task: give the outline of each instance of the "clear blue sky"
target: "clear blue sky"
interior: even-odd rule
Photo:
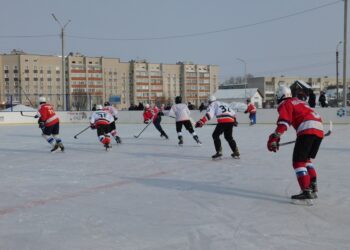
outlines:
[[[331,0],[129,0],[54,0],[12,0],[2,2],[0,10],[0,53],[7,53],[14,49],[21,49],[29,53],[42,54],[60,54],[59,27],[50,14],[53,13],[64,23],[71,18],[71,22],[66,29],[66,52],[78,52],[90,56],[116,57],[125,62],[134,59],[146,59],[151,62],[172,64],[181,61],[191,61],[197,64],[212,64],[219,65],[221,70],[220,77],[222,81],[232,76],[241,76],[245,73],[243,63],[235,58],[243,58],[247,64],[247,72],[257,76],[326,76],[335,76],[335,54],[337,43],[343,39],[343,1]],[[306,10],[311,10],[302,14],[296,14]],[[14,36],[36,36],[34,37],[12,37]]]

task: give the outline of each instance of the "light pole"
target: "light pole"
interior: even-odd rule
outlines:
[[[339,104],[339,89],[338,72],[339,56],[339,51],[338,49],[340,44],[342,44],[342,41],[339,41],[336,47],[336,84],[337,88],[336,95],[336,104],[338,108]]]
[[[343,47],[343,107],[345,108],[347,104],[347,86],[346,77],[347,59],[347,20],[347,16],[348,0],[344,0],[344,35],[343,42],[344,40]]]
[[[236,59],[244,64],[244,74],[245,90],[245,99],[247,96],[247,92],[246,94],[247,86],[247,66],[246,61],[240,58],[238,58]]]
[[[65,65],[64,46],[64,31],[66,27],[71,21],[72,20],[68,20],[63,26],[62,24],[52,12],[52,16],[56,22],[60,25],[61,31],[61,35],[60,33],[61,39],[61,48],[62,70],[61,68],[62,74],[62,81],[63,105],[63,110],[69,111],[69,91],[68,87],[66,83],[65,74]]]

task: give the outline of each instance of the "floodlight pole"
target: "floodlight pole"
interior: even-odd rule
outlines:
[[[338,78],[339,74],[338,70],[339,66],[338,68],[339,60],[339,49],[338,49],[340,44],[342,44],[342,41],[339,41],[336,47],[336,84],[337,88],[336,95],[336,104],[338,108],[339,104],[339,80]]]
[[[64,46],[64,31],[66,27],[71,21],[72,20],[68,20],[63,26],[62,24],[54,14],[52,12],[52,16],[54,19],[59,25],[61,29],[61,35],[60,33],[61,41],[61,49],[62,70],[61,68],[62,74],[62,83],[63,91],[62,89],[63,97],[63,110],[69,111],[69,89],[66,82],[65,75],[65,65]]]
[[[344,0],[344,31],[343,55],[343,107],[345,108],[347,104],[347,81],[346,77],[347,61],[347,16],[348,0]]]

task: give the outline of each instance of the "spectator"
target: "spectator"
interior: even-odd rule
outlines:
[[[92,111],[96,111],[96,104],[93,104],[92,109]]]
[[[316,96],[311,88],[309,91],[309,96],[308,103],[311,108],[314,108],[316,105]]]
[[[327,107],[328,107],[328,105],[325,93],[324,91],[321,91],[320,95],[318,100],[322,108]]]
[[[206,109],[206,107],[203,102],[202,102],[199,107],[199,111],[201,112]]]

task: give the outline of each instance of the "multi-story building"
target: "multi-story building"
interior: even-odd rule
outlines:
[[[248,88],[258,88],[260,92],[263,96],[264,102],[268,106],[274,105],[275,99],[275,95],[277,88],[281,85],[291,86],[296,80],[302,80],[310,84],[316,95],[319,95],[320,91],[324,90],[330,86],[336,86],[336,78],[328,77],[327,76],[323,77],[286,77],[283,76],[279,77],[257,77],[249,78],[248,83]],[[339,79],[340,84],[342,81],[342,79]]]
[[[80,54],[70,54],[67,58],[67,79],[69,83],[69,93],[70,107],[75,110],[83,110],[90,109],[95,104],[101,104],[111,98],[116,97],[121,101],[117,106],[121,109],[127,108],[130,104],[129,87],[129,63],[121,63],[119,59],[115,58],[93,57],[87,57]]]
[[[44,95],[60,109],[63,105],[61,72],[61,60],[58,56],[42,55],[32,55],[19,51],[14,50],[9,54],[5,54],[1,56],[1,86],[0,102],[13,103],[21,103],[30,106],[36,106],[38,97]]]
[[[201,102],[206,102],[210,94],[212,94],[217,90],[219,78],[218,77],[218,66],[208,65],[197,65],[190,63],[186,63],[180,62],[175,65],[169,64],[153,64],[143,60],[141,61],[131,61],[131,77],[133,97],[133,104],[142,103],[149,103],[153,104],[166,103],[173,103],[174,97],[178,95],[182,96],[184,102],[189,102],[197,106],[199,106]]]
[[[214,93],[219,86],[218,66],[210,65],[200,65],[180,62],[175,64],[151,63],[144,60],[126,62],[122,62],[117,58],[93,57],[70,53],[66,58],[65,82],[61,80],[61,56],[32,55],[19,51],[14,51],[10,54],[0,55],[1,76],[0,89],[0,103],[20,103],[31,106],[37,106],[38,96],[46,96],[49,102],[53,104],[57,110],[63,110],[65,102],[69,110],[90,110],[94,104],[100,104],[108,100],[118,100],[118,109],[126,109],[132,104],[145,103],[161,105],[160,104],[173,104],[175,96],[181,95],[184,102],[190,102],[197,106],[208,99],[209,95]],[[65,84],[69,87],[64,92]]]

